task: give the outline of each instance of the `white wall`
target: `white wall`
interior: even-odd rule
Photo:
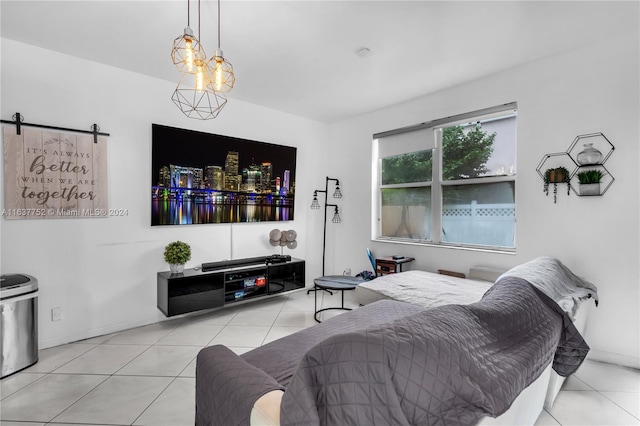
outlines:
[[[638,170],[640,162],[639,137],[638,33],[624,39],[617,39],[548,59],[329,126],[231,99],[217,120],[202,122],[185,118],[169,100],[175,84],[3,39],[1,55],[1,118],[6,119],[19,110],[28,121],[75,128],[89,127],[94,122],[111,135],[108,142],[109,207],[129,209],[129,216],[120,218],[11,221],[0,219],[2,273],[23,272],[36,276],[40,282],[40,345],[45,347],[165,319],[156,308],[156,272],[168,268],[161,257],[165,243],[179,238],[192,244],[193,256],[187,267],[231,257],[229,235],[233,234],[233,258],[271,253],[267,240],[268,231],[275,227],[297,229],[299,244],[293,255],[307,260],[307,283],[321,272],[322,212],[309,210],[313,189],[323,189],[325,176],[340,178],[344,198],[336,201],[341,207],[342,224],[327,224],[327,274],[370,269],[364,251],[370,246],[377,255],[402,254],[417,257],[411,268],[435,271],[440,268],[464,271],[476,264],[509,267],[541,255],[556,255],[575,272],[595,283],[600,289],[601,306],[592,312],[586,337],[596,358],[639,367],[640,320],[639,271],[640,248]],[[518,101],[517,254],[512,255],[370,242],[371,169],[371,134],[512,101]],[[149,193],[151,157],[151,122],[298,147],[296,221],[285,223],[151,227]],[[564,151],[577,135],[602,131],[617,147],[606,165],[617,180],[603,197],[560,196],[557,205],[542,193],[542,182],[534,170],[544,153]],[[63,321],[50,322],[50,308],[63,307]]]
[[[129,210],[126,217],[36,220],[0,220],[2,273],[29,273],[39,280],[40,347],[46,347],[165,319],[156,308],[156,272],[169,269],[161,256],[167,242],[180,239],[192,245],[192,258],[187,267],[196,266],[204,262],[269,254],[280,251],[269,246],[268,233],[272,228],[297,229],[299,246],[294,251],[284,250],[295,257],[309,259],[307,280],[319,272],[318,248],[309,244],[308,215],[314,176],[319,174],[315,147],[324,143],[328,132],[327,125],[231,99],[217,119],[206,121],[188,119],[176,108],[170,98],[179,77],[177,72],[175,84],[8,40],[2,39],[1,65],[2,119],[9,119],[17,111],[24,115],[25,121],[87,130],[94,122],[111,135],[108,141],[108,165],[109,207]],[[152,123],[232,136],[298,147],[296,187],[300,197],[296,199],[295,221],[286,222],[150,227],[151,131]],[[52,322],[50,311],[54,306],[63,308],[63,321]],[[233,254],[230,248],[233,234]]]
[[[343,224],[329,227],[330,254],[328,273],[340,273],[348,267],[355,271],[370,269],[365,256],[365,248],[370,246],[376,255],[402,254],[416,257],[410,268],[434,271],[441,268],[466,272],[471,266],[479,264],[508,268],[541,255],[555,255],[574,271],[597,285],[601,301],[600,307],[592,311],[586,335],[593,357],[626,365],[639,366],[640,307],[639,294],[639,126],[639,58],[638,33],[550,58],[332,125],[330,138],[336,160],[332,167],[344,181]],[[374,242],[370,240],[371,222],[363,219],[364,206],[371,204],[371,134],[506,103],[518,102],[517,143],[517,254],[496,254],[474,251]],[[556,204],[542,193],[542,182],[535,169],[545,153],[565,151],[577,135],[602,131],[617,148],[605,165],[617,179],[603,197],[583,197],[560,195]]]

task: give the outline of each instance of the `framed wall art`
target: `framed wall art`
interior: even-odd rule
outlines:
[[[17,129],[13,126],[5,126],[3,130],[4,148],[4,176],[5,204],[2,214],[8,219],[37,219],[105,217],[109,216],[107,186],[107,161],[106,138],[102,136],[94,138],[91,134],[85,134],[63,131],[28,128]]]
[[[151,225],[177,225],[277,221],[293,220],[294,214],[296,159],[297,149],[292,147],[153,124],[152,130]]]

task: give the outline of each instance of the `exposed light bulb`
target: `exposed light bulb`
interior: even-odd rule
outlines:
[[[208,66],[211,70],[209,87],[212,91],[227,93],[232,89],[235,83],[235,77],[233,73],[233,66],[224,58],[222,50],[216,49],[215,53],[208,63]]]
[[[194,59],[194,51],[193,46],[192,39],[188,38],[185,37],[185,62],[188,73],[193,71]]]
[[[214,89],[217,91],[221,91],[223,86],[223,62],[217,57],[215,57],[214,76]]]
[[[198,64],[197,66],[196,75],[196,91],[203,91],[205,86],[204,79],[204,70],[202,64]]]
[[[171,56],[173,62],[177,69],[182,72],[194,73],[198,60],[203,60],[204,62],[206,56],[198,40],[194,35],[190,27],[187,26],[184,30],[184,34],[174,40]]]

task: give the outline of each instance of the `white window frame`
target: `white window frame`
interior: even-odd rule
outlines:
[[[497,252],[515,253],[516,243],[514,234],[514,247],[492,246],[463,243],[452,243],[442,241],[443,188],[449,186],[463,186],[507,182],[516,182],[516,174],[452,180],[443,180],[442,173],[443,152],[442,147],[442,128],[479,121],[486,121],[511,115],[517,116],[517,104],[513,102],[507,104],[463,114],[377,134],[373,135],[372,202],[372,240],[376,241],[409,244],[417,244],[444,247],[450,247]],[[379,142],[381,138],[414,131],[430,128],[435,134],[435,147],[432,154],[432,180],[427,182],[385,185],[381,183],[382,160],[379,156]],[[417,239],[382,236],[381,226],[382,206],[382,189],[393,188],[416,188],[419,187],[431,187],[431,226],[430,239]],[[514,196],[514,202],[517,210],[517,202]]]

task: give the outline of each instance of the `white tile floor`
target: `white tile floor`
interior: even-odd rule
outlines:
[[[195,356],[202,347],[215,344],[225,344],[240,354],[273,340],[313,325],[314,293],[298,292],[206,314],[176,319],[40,351],[39,362],[26,370],[0,381],[0,426],[87,425],[129,425],[170,426],[193,425],[195,389]],[[536,426],[559,425],[640,425],[640,371],[590,361],[586,361],[576,374],[566,382],[551,410],[543,412]],[[317,296],[323,307],[340,305],[339,293],[333,296],[324,293]],[[346,292],[346,306],[356,307],[352,292]],[[337,315],[342,311],[328,311],[324,315]]]

